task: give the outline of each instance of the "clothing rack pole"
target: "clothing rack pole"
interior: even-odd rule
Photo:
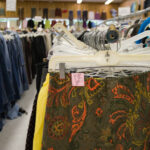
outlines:
[[[106,24],[106,22],[113,21],[120,21],[128,18],[135,17],[139,15],[142,15],[148,12],[150,12],[150,7],[147,8],[140,11],[138,11],[134,13],[128,14],[130,15],[116,17],[111,19],[106,20],[101,24]]]

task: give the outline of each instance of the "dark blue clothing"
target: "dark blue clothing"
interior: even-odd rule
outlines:
[[[19,110],[20,108],[18,104],[15,104],[8,112],[7,117],[12,120],[13,119],[15,119],[20,115]]]
[[[29,88],[27,76],[25,64],[23,52],[23,49],[22,42],[19,37],[18,34],[16,34],[14,35],[15,39],[17,48],[19,56],[18,58],[19,64],[19,68],[21,79],[23,86],[23,90],[27,90]]]
[[[0,33],[0,65],[1,71],[0,69],[1,75],[2,83],[0,83],[3,89],[5,89],[5,91],[7,95],[7,100],[11,101],[12,100],[14,99],[13,81],[12,78],[12,69],[9,55],[7,46],[6,41]],[[6,104],[7,102],[4,98],[3,104]]]
[[[14,98],[15,96],[15,100],[19,99],[23,92],[23,88],[20,75],[19,68],[19,63],[18,58],[19,56],[18,51],[16,47],[15,40],[10,40],[12,41],[8,41],[8,48],[10,56],[12,68],[14,69],[12,70],[13,76],[13,85],[15,93]]]
[[[19,106],[15,104],[18,99],[20,98],[24,91],[28,89],[29,88],[26,70],[25,68],[25,64],[23,52],[22,42],[19,37],[16,33],[14,35],[14,32],[12,37],[15,39],[8,40],[6,41],[3,36],[4,35],[0,34],[0,130],[2,129],[3,125],[3,121],[7,118],[13,119],[19,116]]]

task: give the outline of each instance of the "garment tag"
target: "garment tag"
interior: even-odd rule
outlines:
[[[60,79],[65,79],[65,63],[60,63],[59,65],[60,75]]]
[[[71,74],[72,82],[72,86],[85,86],[84,79],[84,73],[73,73]]]

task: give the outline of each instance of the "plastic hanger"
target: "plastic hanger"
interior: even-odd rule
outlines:
[[[54,44],[52,48],[51,47],[51,51],[53,51],[53,55],[61,55],[59,56],[66,55],[79,55],[79,56],[81,55],[92,54],[96,52],[97,51],[93,49],[88,47],[89,48],[82,50],[84,49],[80,49],[73,45],[68,42],[62,38],[58,40],[57,37],[54,41]]]
[[[150,31],[145,31],[137,35],[126,40],[122,40],[121,42],[121,46],[119,50],[120,51],[126,50],[127,49],[131,46],[135,45],[136,43],[135,42],[144,38],[148,36],[150,36]],[[111,44],[111,49],[115,49],[115,44]]]
[[[59,64],[61,63],[65,63],[66,65],[66,69],[77,68],[93,67],[106,66],[138,66],[142,64],[142,65],[146,66],[150,66],[150,54],[135,54],[137,55],[129,54],[120,54],[116,52],[110,51],[105,51],[101,52],[97,52],[97,53],[93,55],[81,56],[52,56],[51,60],[49,62],[49,72],[52,71],[58,70],[59,68]]]
[[[64,32],[67,37],[65,38],[69,38],[78,48],[82,49],[87,48],[87,45],[82,42],[81,42],[74,37],[61,23],[56,23],[58,24],[55,24],[53,28],[58,32],[60,32],[58,33]]]

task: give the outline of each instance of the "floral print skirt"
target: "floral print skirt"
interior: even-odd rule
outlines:
[[[103,78],[97,78],[85,77],[85,87],[73,87],[71,83],[71,74],[66,74],[66,78],[62,81],[59,77],[59,73],[51,73],[50,75],[49,92],[47,101],[47,105],[45,119],[45,125],[43,135],[42,150],[149,150],[150,148],[150,72],[133,75],[127,77],[109,78],[101,79]]]

